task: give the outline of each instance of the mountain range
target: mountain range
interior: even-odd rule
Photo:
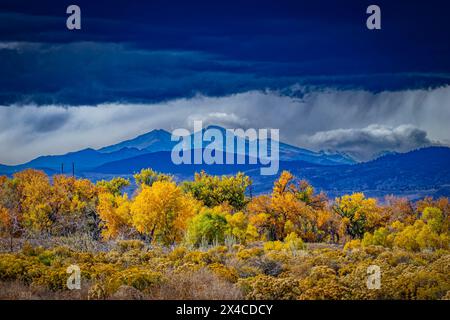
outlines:
[[[279,142],[280,170],[289,170],[299,178],[306,179],[319,191],[323,191],[332,196],[359,191],[378,197],[393,194],[416,198],[426,196],[450,195],[450,147],[430,147],[403,153],[388,152],[376,159],[368,162],[358,163],[347,155],[337,152],[316,152]],[[33,168],[43,170],[51,175],[63,172],[72,174],[72,165],[74,165],[76,175],[94,180],[118,176],[128,177],[144,168],[150,167],[157,171],[172,174],[179,180],[192,179],[194,173],[203,170],[212,174],[232,174],[239,171],[244,172],[253,179],[252,193],[261,193],[270,191],[273,183],[277,176],[260,176],[261,163],[250,164],[246,155],[246,164],[210,165],[205,164],[177,165],[171,161],[171,149],[179,142],[171,140],[171,134],[164,130],[154,130],[138,137],[96,150],[86,149],[61,155],[41,156],[29,162],[15,166],[0,165],[0,174],[10,175],[25,168]],[[239,141],[245,144],[247,148],[251,141],[234,135],[235,143]],[[206,129],[216,129],[225,134],[225,129],[215,126]],[[201,149],[205,148],[209,142],[203,142]],[[228,152],[223,141],[223,151]],[[194,150],[194,146],[191,138],[191,149]],[[270,139],[266,142],[270,146]]]
[[[10,166],[0,165],[0,173],[9,174],[28,168],[32,168],[41,169],[48,172],[61,172],[61,166],[70,171],[74,163],[77,172],[94,171],[98,167],[111,162],[145,156],[153,157],[149,154],[160,152],[171,152],[173,148],[178,142],[171,140],[171,134],[164,130],[153,130],[138,137],[96,150],[90,148],[68,153],[63,155],[57,155],[41,156],[26,163],[14,166]],[[280,160],[285,161],[300,160],[319,164],[332,165],[351,164],[356,162],[352,158],[344,154],[339,153],[321,152],[315,152],[279,142]],[[211,126],[206,129],[216,129],[225,134],[225,129],[215,126]],[[235,141],[244,140],[235,135]],[[202,148],[205,148],[208,143],[203,141]],[[248,148],[249,140],[245,139],[246,148]],[[224,140],[222,150],[226,149]],[[191,149],[195,148],[192,143]],[[267,144],[270,146],[270,139]]]

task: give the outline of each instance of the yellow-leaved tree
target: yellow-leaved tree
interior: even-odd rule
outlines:
[[[94,184],[87,179],[77,179],[63,175],[57,175],[53,177],[53,183],[50,202],[54,224],[52,229],[55,234],[62,235],[66,235],[78,232],[88,232],[94,235],[98,230],[96,215],[95,211],[97,199],[97,189]]]
[[[100,218],[101,219],[102,233],[103,238],[107,240],[114,238],[121,237],[125,238],[133,233],[131,213],[130,208],[131,204],[128,198],[127,194],[121,195],[116,195],[104,192],[99,194],[98,201],[97,211]]]
[[[13,251],[13,239],[20,236],[23,232],[22,215],[20,208],[20,195],[17,191],[18,180],[10,179],[4,176],[0,176],[0,237],[9,237],[10,247],[10,251]]]
[[[250,223],[263,240],[282,240],[290,234],[295,233],[303,239],[309,241],[320,241],[326,238],[332,241],[338,240],[339,230],[339,220],[336,214],[329,211],[326,196],[322,193],[316,194],[312,186],[307,181],[298,181],[289,171],[283,171],[277,181],[275,181],[271,197],[265,195],[254,198],[249,204],[247,208]]]
[[[18,193],[20,200],[20,211],[23,216],[23,222],[28,232],[35,234],[50,233],[52,225],[51,193],[52,192],[50,183],[47,175],[42,171],[28,169],[15,174],[13,179],[16,186],[16,192]]]
[[[378,227],[383,226],[384,217],[380,208],[377,203],[377,200],[373,198],[366,198],[363,193],[355,193],[351,195],[345,195],[339,198],[336,198],[334,209],[342,218],[343,222],[346,226],[347,232],[352,238],[361,238],[365,232],[372,232]]]
[[[193,217],[198,210],[200,206],[198,202],[190,196],[186,194],[172,181],[156,181],[151,186],[143,185],[140,192],[135,198],[131,206],[132,224],[135,229],[150,241],[155,242],[159,242],[166,245],[172,244],[183,239],[189,220]]]

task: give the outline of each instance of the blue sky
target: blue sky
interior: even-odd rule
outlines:
[[[188,124],[170,113],[170,103],[179,105],[188,100],[187,115],[194,115],[230,126],[279,126],[282,138],[289,142],[314,149],[329,148],[353,153],[361,158],[369,158],[384,149],[404,150],[432,143],[449,143],[445,125],[449,115],[448,86],[450,79],[450,54],[448,16],[450,5],[443,1],[376,1],[382,11],[382,30],[370,31],[365,27],[366,9],[372,1],[85,1],[2,1],[0,5],[0,103],[1,107],[0,152],[20,143],[21,149],[0,158],[0,163],[18,163],[43,153],[56,153],[89,146],[98,147],[156,128],[169,129]],[[100,108],[106,104],[128,107],[131,114],[134,105],[147,105],[142,114],[153,114],[152,108],[158,109],[160,122],[151,119],[137,126],[133,115],[120,134],[110,134],[111,140],[103,139],[93,128],[91,135],[82,139],[76,128],[99,127],[105,115],[99,115],[96,123],[90,118],[81,118],[82,107]],[[66,7],[71,4],[80,5],[82,14],[82,30],[70,31],[65,28]],[[324,99],[328,101],[328,107],[343,115],[347,106],[356,109],[348,113],[348,121],[337,119],[324,126],[321,119],[325,117],[322,105]],[[280,108],[281,119],[271,122],[257,113]],[[209,99],[210,108],[198,113],[199,96]],[[36,108],[35,119],[29,119],[21,108]],[[361,140],[373,147],[368,150],[357,150]],[[64,137],[65,141],[55,141],[54,137],[65,133],[73,135]],[[244,100],[252,103],[235,110]],[[282,114],[292,114],[294,119],[284,119]],[[405,115],[413,106],[416,113]],[[247,122],[233,121],[246,117]],[[291,101],[284,107],[286,96]],[[305,118],[315,124],[301,122]],[[388,136],[380,135],[380,127]],[[254,101],[255,94],[260,96],[258,102]],[[224,100],[232,105],[223,106]]]

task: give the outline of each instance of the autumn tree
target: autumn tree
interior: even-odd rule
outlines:
[[[64,175],[57,175],[53,177],[53,182],[50,202],[52,209],[52,219],[54,222],[53,233],[60,235],[68,235],[76,232],[83,233],[90,233],[94,239],[98,239],[99,226],[99,222],[96,211],[97,199],[97,193],[98,189],[88,179],[77,179],[73,177],[69,177]]]
[[[20,210],[20,196],[17,189],[18,180],[8,179],[3,176],[0,179],[0,232],[1,236],[9,238],[10,246],[10,250],[13,251],[13,239],[20,236],[23,232],[23,216]]]
[[[405,226],[400,232],[393,234],[393,245],[396,247],[402,248],[410,251],[431,250],[442,248],[447,250],[449,247],[450,239],[449,235],[445,233],[439,234],[433,231],[432,225],[427,224],[424,220],[418,219],[413,225]]]
[[[374,245],[379,245],[387,247],[396,247],[411,251],[431,250],[442,249],[448,249],[450,244],[450,233],[445,223],[444,216],[441,209],[434,207],[424,207],[420,219],[415,220],[413,224],[407,225],[399,221],[394,222],[386,228],[382,227],[376,230],[372,233],[367,232],[364,236],[362,243],[363,246]]]
[[[345,195],[336,199],[334,207],[335,212],[342,216],[343,222],[346,226],[347,232],[352,238],[361,238],[366,231],[372,231],[381,225],[382,219],[380,208],[377,203],[376,199],[372,198],[366,198],[363,193],[355,193],[351,195]]]
[[[422,219],[423,220],[431,227],[432,231],[433,231],[439,234],[444,232],[448,232],[448,226],[446,223],[445,218],[441,209],[434,207],[425,207],[422,212],[421,220]]]
[[[174,182],[168,181],[157,181],[151,186],[143,185],[142,189],[136,197],[131,205],[132,225],[140,233],[145,236],[151,241],[157,241],[162,243],[168,245],[181,240],[184,236],[188,221],[194,216],[198,209],[199,205],[194,199],[184,193]]]
[[[225,235],[236,240],[238,242],[243,244],[257,240],[259,237],[257,230],[250,222],[248,215],[241,211],[234,213],[229,213],[231,212],[226,213],[225,218],[227,222],[227,228],[225,232]]]
[[[18,193],[20,200],[19,211],[22,216],[24,225],[30,233],[37,234],[45,233],[50,234],[52,225],[51,193],[51,186],[47,175],[42,171],[28,169],[18,173],[15,173],[13,179],[16,186],[16,192]]]
[[[1,190],[4,184],[8,181],[8,177],[3,175],[0,175],[0,190]]]
[[[342,218],[334,211],[328,208],[323,208],[325,209],[320,209],[315,212],[316,232],[315,237],[315,241],[321,242],[326,241],[330,242],[335,243],[339,242],[345,235],[345,227],[342,222]]]
[[[20,235],[19,231],[22,231],[21,226],[21,222],[18,216],[15,211],[10,211],[6,208],[0,205],[0,236],[9,238],[10,247],[10,251],[13,252],[13,239]]]
[[[418,219],[418,215],[414,209],[413,204],[406,198],[401,198],[390,195],[390,196],[385,197],[385,204],[381,207],[383,217],[386,222],[386,225],[394,222],[399,221],[406,224],[412,224]]]
[[[450,232],[450,203],[449,198],[443,197],[436,199],[431,198],[427,197],[417,203],[417,210],[423,216],[427,207],[432,208],[436,208],[440,210],[442,214],[442,231],[446,230],[446,232]]]
[[[100,193],[99,196],[97,211],[101,220],[102,235],[105,240],[116,238],[126,238],[134,233],[132,228],[131,203],[128,198],[127,194],[121,195],[116,195],[109,193]]]
[[[138,173],[134,175],[134,178],[137,186],[141,187],[144,185],[148,186],[152,186],[154,182],[161,181],[173,181],[173,177],[170,175],[168,175],[151,170],[153,169],[148,168],[147,169],[143,169]]]
[[[96,185],[100,190],[100,192],[108,192],[114,195],[120,195],[122,192],[123,188],[124,188],[130,185],[130,181],[127,179],[120,177],[116,177],[108,181],[104,180],[98,181]]]
[[[250,178],[242,173],[239,173],[234,176],[221,176],[223,177],[208,175],[203,171],[200,173],[196,173],[193,181],[183,183],[183,190],[188,193],[192,194],[194,198],[203,202],[207,207],[214,207],[226,203],[230,205],[236,210],[240,210],[245,207],[248,201],[245,193],[247,188],[251,183]]]
[[[289,171],[283,171],[278,179],[274,184],[271,201],[271,205],[273,212],[275,222],[277,226],[277,233],[274,240],[283,240],[290,232],[302,233],[303,238],[306,238],[306,234],[310,229],[310,223],[314,218],[314,213],[311,207],[308,207],[305,201],[308,201],[313,195],[313,189],[305,186],[302,190],[299,190],[294,182],[295,178]]]
[[[251,200],[246,209],[248,213],[250,226],[253,226],[254,230],[258,235],[261,240],[273,240],[277,238],[277,234],[281,233],[280,226],[277,222],[276,215],[272,207],[271,197],[267,195],[260,195],[262,196],[255,197]]]
[[[275,181],[272,194],[272,197],[287,194],[291,194],[298,200],[302,202],[306,205],[314,209],[322,209],[326,206],[327,200],[326,195],[323,193],[316,194],[314,188],[305,180],[298,180],[288,171],[283,171],[277,181]]]
[[[317,241],[326,237],[325,232],[333,233],[333,240],[337,238],[338,232],[338,220],[336,216],[328,213],[328,206],[326,198],[324,194],[316,194],[313,188],[305,181],[297,181],[295,177],[288,171],[283,171],[280,175],[279,179],[275,182],[271,196],[260,196],[253,199],[249,204],[247,208],[250,215],[249,221],[256,229],[258,233],[265,236],[267,240],[282,240],[291,233],[294,232],[303,239],[309,241]]]

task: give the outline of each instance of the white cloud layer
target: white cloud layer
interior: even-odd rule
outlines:
[[[372,125],[361,129],[340,129],[318,132],[310,137],[310,144],[333,150],[338,150],[351,155],[360,160],[368,160],[381,153],[394,150],[400,152],[405,152],[419,147],[433,144],[427,136],[426,131],[417,128],[411,125],[401,125],[397,127],[392,127],[381,125]]]
[[[448,144],[450,140],[450,86],[427,90],[411,90],[375,93],[359,90],[342,91],[329,89],[306,93],[300,98],[280,95],[276,92],[261,92],[253,91],[222,97],[211,97],[199,96],[188,99],[180,99],[154,104],[103,104],[95,106],[68,107],[60,106],[0,106],[0,163],[7,164],[23,163],[41,155],[60,154],[89,147],[98,148],[131,138],[154,129],[162,128],[170,131],[177,128],[187,128],[192,130],[192,120],[203,120],[206,125],[213,124],[231,128],[279,128],[282,141],[315,150],[328,149],[348,152],[363,160],[385,151],[405,151],[436,142]]]

